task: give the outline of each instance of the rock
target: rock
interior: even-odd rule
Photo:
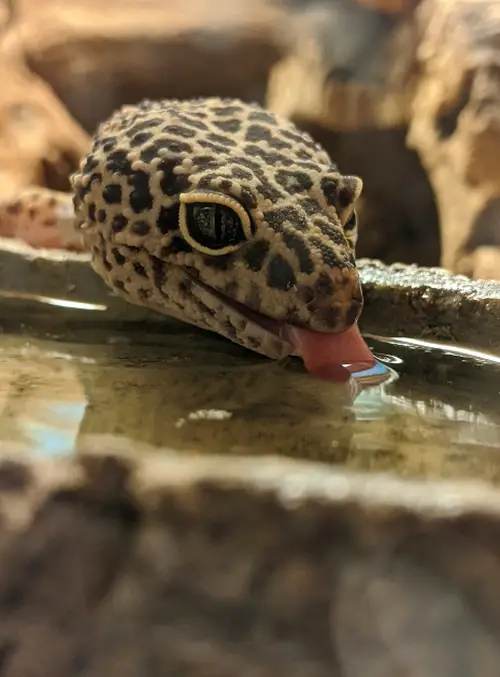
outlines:
[[[476,277],[488,275],[500,280],[499,171],[497,159],[499,146],[500,90],[497,70],[500,11],[497,4],[489,0],[425,0],[389,13],[374,11],[371,2],[364,8],[352,1],[341,7],[303,0],[294,4],[297,12],[294,30],[297,37],[295,51],[274,67],[269,81],[268,104],[272,109],[293,118],[300,125],[313,125],[330,133],[329,151],[336,157],[339,133],[382,133],[392,129],[405,131],[407,147],[417,152],[433,191],[439,216],[441,248],[439,264],[450,270]],[[373,146],[367,143],[364,157],[357,162],[361,170],[372,163],[380,179],[379,196],[373,196],[373,183],[368,172],[366,184],[372,218],[381,223],[383,214],[397,222],[396,232],[405,232],[405,217],[388,207],[407,184],[393,179],[385,155],[373,152]],[[421,242],[436,241],[435,211],[429,202],[416,212]],[[425,185],[424,173],[415,168],[410,184]],[[422,263],[420,252],[415,251],[413,262]],[[486,265],[484,255],[477,250],[489,247]],[[401,146],[398,164],[408,152]],[[351,148],[348,141],[342,140],[348,156]],[[376,253],[367,255],[384,256],[381,246]],[[389,227],[390,244],[395,237]]]
[[[69,174],[76,169],[81,157],[89,149],[90,139],[82,129],[70,116],[49,87],[39,78],[28,71],[19,60],[9,54],[0,52],[0,75],[3,84],[0,99],[0,197],[10,197],[30,186],[43,186],[56,190],[69,190]]]
[[[187,12],[183,3],[166,3],[162,0],[150,0],[142,5],[139,13],[135,4],[114,0],[107,2],[105,15],[100,1],[76,0],[69,5],[63,0],[24,0],[19,8],[13,30],[20,34],[22,47],[31,70],[49,83],[73,116],[89,131],[124,103],[134,103],[144,98],[183,97],[214,95],[231,96],[263,101],[270,67],[284,54],[286,39],[276,27],[281,25],[281,10],[263,0],[253,0],[250,4],[245,0],[192,0]]]
[[[488,275],[500,280],[500,169],[497,158],[500,152],[500,80],[498,74],[500,27],[500,9],[497,3],[485,0],[424,0],[417,15],[422,37],[417,54],[419,75],[412,105],[408,136],[408,144],[418,151],[433,187],[440,215],[443,267],[477,277]],[[484,247],[488,247],[486,266]]]
[[[232,677],[236,675],[397,677],[402,674],[431,677],[453,677],[459,673],[496,677],[500,655],[500,597],[497,591],[500,566],[500,504],[498,493],[481,484],[441,482],[420,483],[330,470],[321,465],[268,458],[192,457],[100,437],[82,439],[77,457],[36,462],[4,454],[0,465],[1,513],[0,624],[4,649],[2,671],[10,677],[80,676],[171,675]]]

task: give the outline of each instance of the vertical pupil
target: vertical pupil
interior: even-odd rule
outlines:
[[[200,232],[212,239],[217,240],[219,235],[218,231],[216,215],[214,205],[196,205],[193,209],[193,215],[198,225]]]
[[[216,204],[195,204],[192,213],[197,228],[202,235],[215,243],[225,243],[229,244],[236,243],[242,239],[241,225],[239,218],[233,210],[224,205]]]

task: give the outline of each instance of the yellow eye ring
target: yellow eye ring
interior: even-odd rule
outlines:
[[[250,217],[246,211],[238,201],[230,196],[218,193],[214,191],[197,191],[193,192],[180,194],[179,227],[181,234],[184,239],[190,246],[204,254],[214,256],[222,256],[233,252],[239,249],[241,242],[226,245],[219,248],[212,248],[201,243],[192,236],[189,227],[187,209],[189,205],[199,204],[200,205],[213,204],[229,208],[236,214],[239,220],[244,237],[248,241],[252,236],[252,225]]]

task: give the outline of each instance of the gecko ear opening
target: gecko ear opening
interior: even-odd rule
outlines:
[[[221,256],[234,252],[239,248],[241,244],[252,237],[252,226],[250,218],[247,212],[237,200],[229,196],[212,191],[197,191],[190,193],[185,193],[180,195],[179,227],[182,236],[190,246],[204,254]]]

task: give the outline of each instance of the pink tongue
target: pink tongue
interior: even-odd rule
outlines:
[[[294,327],[291,331],[297,352],[301,355],[308,371],[319,378],[336,381],[346,381],[350,379],[350,374],[372,368],[375,364],[375,360],[361,335],[357,323],[347,330],[339,333],[324,333],[314,332]]]

